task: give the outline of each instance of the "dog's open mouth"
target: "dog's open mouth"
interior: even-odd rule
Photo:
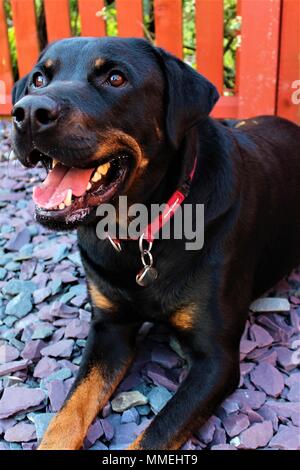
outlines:
[[[88,168],[79,168],[69,167],[53,159],[46,157],[42,160],[51,168],[42,184],[34,188],[33,193],[33,199],[36,205],[36,210],[38,218],[57,220],[63,221],[68,224],[72,224],[80,222],[89,214],[91,210],[99,205],[112,199],[120,190],[125,180],[129,170],[129,158],[126,154],[111,158],[103,163],[99,163],[98,167]]]

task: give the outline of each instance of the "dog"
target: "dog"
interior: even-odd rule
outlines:
[[[61,410],[51,422],[39,446],[41,450],[80,450],[89,426],[114,392],[134,358],[137,333],[145,321],[167,325],[182,343],[189,346],[191,364],[187,377],[176,393],[129,449],[179,449],[194,430],[204,424],[226,397],[235,390],[239,382],[239,346],[250,302],[261,295],[300,263],[300,155],[300,127],[280,117],[263,116],[243,121],[218,121],[208,116],[220,96],[213,84],[179,59],[142,39],[104,38],[82,38],[60,40],[51,44],[41,54],[32,72],[17,82],[13,91],[13,148],[18,159],[28,168],[42,162],[50,171],[44,183],[34,189],[33,197],[36,204],[36,218],[43,225],[56,230],[77,228],[79,249],[86,274],[92,309],[92,321],[85,351],[75,383]],[[119,195],[127,196],[128,204],[143,203],[148,207],[154,203],[165,203],[178,189],[185,194],[181,204],[205,204],[204,230],[205,240],[201,250],[185,250],[185,239],[157,239],[139,247],[138,240],[99,239],[96,234],[96,207],[108,201],[117,206]],[[140,286],[141,255],[150,253],[152,261],[145,261],[146,283]]]

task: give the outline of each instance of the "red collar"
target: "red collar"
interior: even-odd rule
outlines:
[[[197,164],[197,156],[195,156],[193,166],[185,181],[172,195],[167,202],[165,210],[158,215],[156,219],[152,222],[146,226],[139,238],[141,238],[149,242],[153,242],[155,236],[162,228],[166,224],[170,218],[172,218],[180,206],[189,194],[190,186],[194,176]],[[117,238],[113,240],[109,237],[108,238],[116,250],[121,251],[120,242]]]
[[[154,240],[156,235],[168,221],[171,217],[172,218],[180,206],[189,194],[190,186],[194,176],[196,168],[197,162],[197,157],[196,155],[193,165],[193,167],[186,180],[172,195],[167,202],[165,210],[159,214],[157,218],[146,227],[142,234],[144,239],[151,243]]]

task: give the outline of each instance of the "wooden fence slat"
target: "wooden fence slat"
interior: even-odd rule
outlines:
[[[36,61],[39,54],[39,49],[36,22],[35,7],[34,0],[11,0],[13,20],[14,24],[19,74],[22,76],[29,72]]]
[[[12,75],[11,64],[7,31],[7,27],[4,9],[4,4],[3,0],[1,0],[0,3],[0,114],[9,113],[11,100],[11,92],[13,84],[13,79]]]
[[[260,114],[274,114],[276,101],[276,87],[278,58],[280,11],[280,0],[239,0],[239,13],[242,17],[241,36],[241,44],[238,56],[237,79],[237,90],[239,98],[239,117],[244,118]]]
[[[281,30],[280,58],[278,84],[278,90],[277,113],[281,116],[300,124],[300,103],[292,103],[292,95],[299,89],[300,83],[300,0],[283,0],[282,9]],[[297,89],[292,88],[292,84],[298,79]],[[298,90],[297,95],[299,100],[300,94]]]
[[[99,12],[103,9],[105,5],[104,0],[78,0],[78,4],[79,12],[81,20],[81,36],[93,36],[97,37],[100,36],[104,36],[106,32],[105,22],[103,17],[99,16]]]
[[[223,93],[223,35],[224,31],[223,22],[223,10],[224,12],[223,0],[196,0],[196,44],[197,42],[196,54],[197,68],[199,72],[204,74],[211,82],[215,84],[221,94]]]
[[[118,29],[118,35],[122,37],[144,37],[143,18],[143,9],[142,0],[116,0],[117,15]]]
[[[70,19],[69,4],[69,0],[44,0],[45,15],[47,28],[48,42],[50,42],[67,37],[71,37]]]
[[[182,0],[154,0],[155,33],[156,39],[156,45],[164,48],[178,57],[183,58],[183,51],[182,38],[183,34],[182,27]]]

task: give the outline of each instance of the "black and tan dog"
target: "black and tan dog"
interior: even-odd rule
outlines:
[[[239,383],[239,343],[245,325],[249,303],[300,263],[300,128],[288,121],[274,117],[262,117],[246,121],[237,129],[207,117],[218,98],[215,87],[202,76],[173,56],[139,39],[76,38],[57,42],[47,48],[30,74],[18,82],[14,90],[13,143],[16,155],[25,166],[33,166],[39,161],[53,168],[43,185],[34,189],[37,220],[54,229],[78,227],[78,243],[86,273],[93,310],[93,319],[85,352],[75,384],[62,409],[51,423],[39,449],[80,449],[90,424],[117,387],[134,357],[136,335],[143,321],[159,322],[169,326],[182,342],[191,348],[191,366],[188,376],[177,392],[142,435],[132,444],[131,449],[177,449],[184,443],[193,430],[202,425]],[[130,203],[141,202],[147,205],[166,202],[191,170],[197,155],[197,165],[186,203],[205,203],[205,242],[202,250],[185,251],[185,240],[155,240],[152,251],[159,276],[146,288],[136,284],[136,274],[142,267],[137,241],[122,241],[122,252],[118,253],[108,240],[99,240],[96,235],[96,206],[105,201],[116,201],[117,195],[127,195]]]

